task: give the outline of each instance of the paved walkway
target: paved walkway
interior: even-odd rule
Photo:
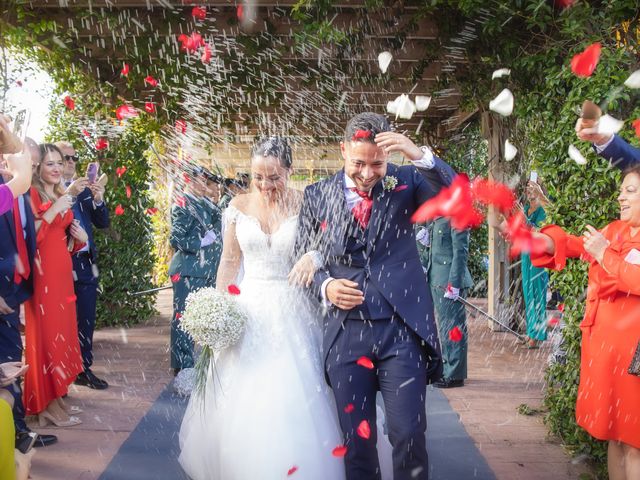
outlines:
[[[174,469],[175,459],[166,460],[166,453],[175,450],[178,418],[185,405],[171,396],[165,388],[171,379],[168,362],[168,327],[171,305],[170,292],[163,292],[158,299],[159,315],[144,325],[128,329],[105,329],[95,333],[96,372],[112,384],[107,391],[95,391],[82,387],[73,387],[69,395],[70,402],[83,408],[82,425],[64,429],[42,429],[38,431],[58,434],[60,442],[54,446],[38,450],[33,463],[32,476],[34,480],[58,480],[126,478],[137,480],[142,477],[127,468],[127,464],[113,459],[124,444],[120,454],[132,455],[135,463],[136,444],[147,453],[157,447],[158,459]],[[470,318],[470,379],[465,387],[444,392],[449,403],[436,391],[430,410],[433,419],[431,427],[455,423],[449,405],[459,414],[462,424],[499,480],[575,479],[588,470],[582,465],[574,465],[558,443],[549,440],[540,415],[526,416],[517,414],[517,407],[524,402],[534,409],[541,405],[543,368],[549,352],[547,348],[531,351],[519,346],[507,334],[490,332],[484,320]],[[456,443],[439,438],[436,448],[452,462],[463,462],[466,450],[458,452],[452,446]],[[180,479],[178,471],[167,470],[169,479]],[[455,435],[464,436],[464,430],[458,426]]]

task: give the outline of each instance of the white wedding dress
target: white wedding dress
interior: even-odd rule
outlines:
[[[180,434],[181,453],[179,460],[186,473],[194,480],[270,480],[292,478],[304,480],[340,480],[345,478],[343,458],[332,456],[332,450],[342,442],[333,396],[325,381],[321,353],[321,313],[299,288],[290,287],[286,278],[292,266],[289,260],[296,234],[297,215],[288,219],[271,235],[264,234],[257,220],[230,206],[225,210],[225,223],[236,223],[236,235],[243,254],[244,276],[239,286],[241,292],[237,299],[249,315],[246,329],[239,343],[219,354],[215,360],[215,374],[210,374],[204,397],[193,393],[182,423]]]

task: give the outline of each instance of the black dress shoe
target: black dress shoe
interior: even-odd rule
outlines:
[[[83,372],[79,374],[74,382],[77,385],[87,386],[87,387],[98,390],[102,390],[108,388],[108,383],[103,380],[98,378],[92,371],[88,369]]]
[[[435,386],[439,388],[453,388],[460,387],[464,386],[464,380],[460,379],[449,379],[443,378],[435,383]]]
[[[21,451],[23,450],[19,447],[25,448],[32,442],[33,447],[45,447],[57,443],[58,440],[56,435],[38,434],[28,429],[16,433],[16,447]],[[35,440],[32,439],[34,434],[36,436]]]

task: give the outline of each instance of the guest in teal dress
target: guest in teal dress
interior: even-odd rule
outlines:
[[[528,348],[538,348],[540,343],[547,339],[546,302],[547,288],[549,279],[547,270],[532,266],[529,253],[521,253],[521,260],[522,282],[524,296],[528,343]],[[549,202],[541,186],[537,182],[529,181],[526,190],[526,196],[527,202],[524,207],[524,212],[530,225],[537,228],[546,218],[544,207]]]

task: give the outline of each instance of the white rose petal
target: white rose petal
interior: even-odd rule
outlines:
[[[416,110],[416,106],[407,94],[402,94],[393,101],[387,104],[387,112],[395,114],[396,118],[410,119]]]
[[[578,149],[574,145],[570,145],[568,151],[568,153],[571,159],[575,161],[578,165],[585,165],[587,162],[587,160]]]
[[[511,70],[507,68],[500,68],[502,69],[495,70],[492,75],[492,80],[503,77],[504,76],[509,76],[511,72]]]
[[[417,111],[426,111],[429,106],[431,101],[431,97],[429,96],[416,96],[415,99],[415,104]]]
[[[379,67],[382,73],[386,73],[387,70],[393,57],[391,53],[387,51],[382,51],[378,56]]]
[[[505,142],[504,151],[504,157],[506,161],[511,161],[516,156],[518,151],[516,147],[507,139]]]
[[[510,116],[513,110],[514,104],[514,98],[512,92],[508,89],[503,89],[498,96],[489,103],[489,109],[503,116]]]
[[[635,89],[640,88],[640,70],[637,70],[632,73],[624,83],[624,85],[628,87],[629,88]]]
[[[617,133],[624,126],[624,122],[606,114],[600,118],[597,127],[597,133],[602,134],[611,135]]]

